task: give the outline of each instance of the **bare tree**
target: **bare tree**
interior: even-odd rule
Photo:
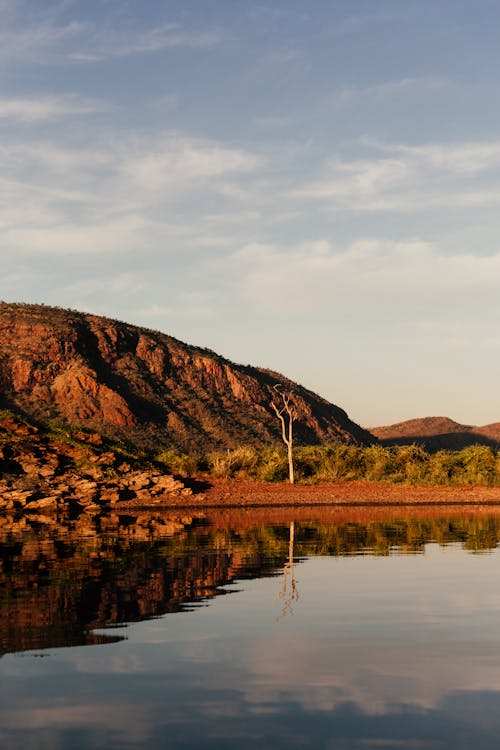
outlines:
[[[274,389],[281,399],[281,404],[276,404],[274,400],[271,400],[271,405],[281,423],[283,441],[287,447],[289,471],[289,479],[290,483],[294,484],[293,447],[293,422],[297,415],[296,409],[293,404],[290,391],[286,391],[280,390],[284,387],[280,384],[275,384]]]

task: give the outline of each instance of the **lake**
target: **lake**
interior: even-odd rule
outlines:
[[[500,728],[500,510],[452,508],[430,509],[337,508],[261,509],[208,511],[204,514],[159,512],[59,519],[39,516],[0,520],[0,747],[4,750],[78,750],[156,748],[199,750],[308,748],[344,750],[374,748],[439,748],[497,750]]]

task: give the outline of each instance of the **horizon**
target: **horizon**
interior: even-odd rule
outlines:
[[[94,0],[0,0],[2,69],[0,99],[0,219],[3,231],[1,299],[76,309],[164,332],[192,345],[208,348],[232,361],[275,370],[344,409],[355,423],[369,427],[394,424],[427,415],[444,415],[463,425],[480,426],[498,421],[497,384],[500,361],[499,139],[496,127],[500,111],[496,90],[500,53],[496,37],[500,8],[493,0],[426,2],[391,0],[277,0],[273,2],[183,0],[99,3]]]

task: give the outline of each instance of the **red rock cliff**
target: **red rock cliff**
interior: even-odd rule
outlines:
[[[307,444],[336,441],[365,444],[374,440],[370,434],[349,420],[344,411],[276,373],[234,364],[210,351],[185,344],[169,336],[101,317],[44,306],[0,303],[0,382],[3,405],[22,410],[33,418],[42,420],[57,419],[92,428],[113,437],[122,437],[146,446],[174,446],[184,449],[215,447],[232,447],[237,444],[261,444],[279,441],[280,437],[276,416],[270,406],[272,387],[278,382],[293,388],[298,417],[295,430],[297,442]]]

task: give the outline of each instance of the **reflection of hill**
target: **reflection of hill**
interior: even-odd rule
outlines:
[[[274,510],[269,518],[261,511],[252,517],[246,513],[229,518],[223,513],[209,520],[193,517],[178,518],[146,513],[133,517],[103,517],[95,521],[78,519],[66,525],[23,520],[16,522],[4,519],[0,531],[0,542],[3,551],[0,566],[0,648],[2,653],[30,649],[106,642],[118,638],[93,634],[91,629],[145,619],[184,608],[187,604],[214,596],[220,587],[236,579],[274,574],[288,558],[289,537],[288,518],[279,518]],[[394,550],[410,553],[421,552],[426,542],[433,541],[440,543],[460,542],[469,550],[486,550],[496,547],[500,534],[500,515],[455,512],[445,517],[421,512],[408,516],[385,516],[379,511],[324,512],[323,519],[314,518],[310,508],[308,519],[303,509],[296,512],[294,555],[299,558],[306,555],[389,554]]]

